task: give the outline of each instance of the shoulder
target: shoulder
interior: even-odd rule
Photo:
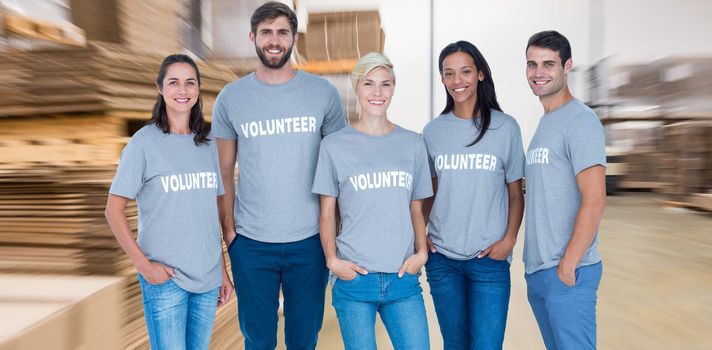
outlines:
[[[155,124],[151,123],[143,126],[142,128],[135,132],[133,136],[131,137],[130,142],[138,144],[141,144],[151,139],[164,134],[162,130]]]
[[[219,94],[231,93],[251,86],[255,83],[254,76],[255,72],[248,74],[225,85]]]
[[[344,127],[335,132],[329,134],[322,139],[321,143],[321,147],[333,147],[337,144],[346,140],[348,140],[353,137],[353,133],[351,133],[348,127]]]
[[[491,119],[491,128],[495,128],[502,127],[508,130],[515,131],[519,131],[520,127],[518,123],[515,118],[508,114],[497,110],[492,110]]]
[[[430,121],[426,124],[423,130],[423,134],[424,136],[432,132],[444,124],[446,116],[442,114],[437,116]]]
[[[336,88],[327,80],[322,77],[306,72],[302,70],[299,70],[298,73],[300,75],[300,79],[302,83],[308,85],[313,88],[317,88],[331,90],[336,91]]]
[[[424,146],[424,141],[422,135],[413,131],[406,129],[396,125],[397,130],[395,131],[400,139],[404,142],[410,145],[417,147]]]
[[[599,118],[595,112],[591,108],[587,106],[582,102],[577,99],[572,102],[572,108],[569,114],[570,116],[570,123],[573,124],[580,125],[582,124],[586,126],[593,127],[597,127],[604,128]]]

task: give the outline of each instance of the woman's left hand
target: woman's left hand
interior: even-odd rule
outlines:
[[[229,276],[225,273],[223,273],[222,284],[219,291],[218,308],[228,303],[234,288],[231,280]]]
[[[487,256],[494,260],[506,260],[512,252],[513,248],[516,243],[516,239],[513,239],[505,236],[500,240],[496,242],[482,252],[477,256],[480,258]]]
[[[427,251],[422,251],[424,252],[419,252],[409,257],[403,264],[398,273],[399,278],[403,276],[406,272],[410,274],[415,275],[420,272],[422,268],[428,260],[428,255]]]

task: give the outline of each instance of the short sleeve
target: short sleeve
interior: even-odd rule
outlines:
[[[320,148],[318,158],[313,184],[312,189],[312,193],[334,197],[338,197],[339,193],[338,180],[332,159],[323,141]]]
[[[212,133],[219,138],[231,140],[236,140],[238,136],[230,120],[230,116],[228,112],[227,103],[226,99],[228,94],[225,90],[229,87],[227,85],[220,93],[217,98],[214,105],[212,115]]]
[[[430,170],[427,152],[425,144],[423,140],[419,139],[416,159],[413,183],[414,184],[411,196],[411,200],[417,200],[427,198],[433,196],[431,171]]]
[[[508,152],[505,173],[505,179],[506,183],[511,183],[524,178],[525,154],[524,154],[520,127],[515,121],[512,126],[513,131],[509,149]]]
[[[589,112],[585,112],[578,115],[568,129],[566,136],[567,150],[575,175],[592,166],[597,165],[606,166],[605,145],[605,131],[600,121],[595,114]]]
[[[122,151],[116,173],[111,185],[109,192],[110,194],[132,199],[134,199],[144,184],[144,176],[146,168],[146,161],[143,149],[137,139],[131,139]]]
[[[345,118],[342,104],[340,96],[337,90],[329,82],[329,104],[327,108],[321,128],[321,134],[324,136],[328,135],[339,130],[345,126]]]
[[[438,177],[437,170],[435,167],[435,163],[433,159],[433,155],[431,151],[431,147],[429,147],[429,141],[431,138],[431,131],[430,126],[433,121],[429,122],[424,128],[423,133],[423,139],[425,144],[431,177],[434,178]]]

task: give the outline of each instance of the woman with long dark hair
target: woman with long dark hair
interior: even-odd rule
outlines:
[[[210,129],[203,116],[200,94],[200,77],[198,67],[192,59],[185,55],[177,54],[166,57],[160,67],[156,83],[158,94],[150,122],[134,134],[124,149],[109,194],[105,215],[110,226],[122,248],[126,251],[137,271],[143,297],[145,317],[152,349],[208,349],[217,306],[225,305],[233,289],[224,264],[217,200],[224,193],[220,175],[216,146],[209,138]],[[138,203],[138,239],[134,240],[124,209],[131,198]]]
[[[458,41],[447,46],[440,52],[439,69],[447,97],[445,109],[424,128],[424,136],[430,160],[435,198],[425,202],[425,212],[429,219],[428,235],[429,257],[426,267],[427,277],[446,349],[502,349],[510,291],[510,261],[524,209],[522,182],[524,167],[524,155],[519,127],[514,118],[502,112],[496,97],[494,84],[489,66],[480,51],[468,41]]]

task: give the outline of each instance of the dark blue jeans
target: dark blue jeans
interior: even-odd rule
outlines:
[[[510,264],[506,261],[498,261],[485,257],[461,261],[448,258],[439,253],[430,253],[426,268],[426,274],[444,342],[444,348],[449,350],[464,349],[502,349],[510,294]]]
[[[238,234],[228,249],[230,257],[238,304],[238,317],[241,331],[245,339],[245,350],[273,350],[277,345],[277,332],[280,286],[283,294],[283,310],[285,322],[285,340],[287,348],[291,350],[312,350],[316,348],[318,333],[322,326],[325,298],[325,291],[328,275],[320,240],[318,234],[304,240],[287,243],[263,243]]]

